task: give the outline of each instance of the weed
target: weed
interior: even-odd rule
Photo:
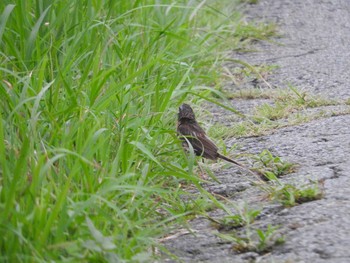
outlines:
[[[276,237],[276,229],[277,231],[278,227],[273,227],[270,225],[269,224],[266,230],[266,231],[259,229],[256,230],[256,232],[259,238],[258,237],[257,251],[259,252],[263,252],[269,250],[272,246],[277,245],[283,244],[284,242],[284,236],[280,236]]]
[[[240,2],[244,3],[253,4],[257,4],[258,2],[258,0],[240,0]]]
[[[233,228],[237,228],[251,225],[258,216],[260,215],[261,211],[256,209],[251,209],[245,204],[242,206],[235,206],[235,211],[236,209],[237,214],[231,214],[223,217],[219,222],[219,230],[224,230],[226,231]]]
[[[238,60],[234,62],[242,65],[242,67],[236,67],[232,70],[224,66],[224,76],[228,77],[232,81],[239,87],[242,83],[248,82],[252,82],[252,83],[256,82],[260,79],[264,81],[278,66],[272,65],[251,65],[245,62]],[[249,94],[243,98],[249,99],[254,98],[254,95],[249,95],[254,91],[259,94],[263,94],[262,90],[258,89],[248,89],[246,90],[241,90],[236,93],[240,94],[231,93],[233,94],[227,94],[227,98],[233,98],[237,97],[242,98],[242,94]]]
[[[294,94],[295,95],[290,97],[292,98],[288,98],[288,95],[286,95],[286,98],[280,100],[287,100],[290,104],[291,100],[293,105],[303,107],[312,108],[324,106],[337,105],[341,104],[342,103],[334,100],[327,99],[320,97],[314,96],[302,91],[300,91],[296,88],[290,85],[289,84],[289,88]]]
[[[312,186],[304,186],[299,188],[290,184],[283,184],[278,178],[285,174],[295,171],[295,164],[283,161],[280,157],[273,156],[271,152],[267,150],[263,150],[259,155],[254,157],[256,161],[254,165],[259,172],[264,175],[265,180],[271,181],[272,185],[266,186],[263,189],[269,193],[271,199],[280,202],[282,205],[287,207],[292,206],[306,202],[316,200],[322,198],[323,192],[318,183],[314,182]]]
[[[252,89],[242,89],[236,92],[230,93],[226,93],[227,98],[230,99],[242,99],[246,100],[261,99],[271,99],[271,94],[265,90],[259,88],[256,88]]]
[[[291,163],[287,162],[283,160],[279,157],[277,156],[273,156],[273,155],[269,150],[265,149],[257,156],[253,156],[256,161],[254,164],[254,168],[260,172],[260,173],[265,175],[265,179],[270,180],[274,180],[275,177],[279,177],[283,175],[294,171],[295,167],[295,165]]]
[[[234,233],[222,234],[223,233],[218,234],[219,237],[227,241],[234,243],[233,248],[236,252],[242,253],[252,251],[259,253],[265,253],[271,250],[275,246],[284,243],[284,237],[277,231],[279,227],[275,227],[268,225],[266,230],[258,229],[251,229],[251,227],[247,227],[244,235],[239,235]]]
[[[211,96],[225,97],[209,86],[218,81],[221,48],[235,42],[233,32],[238,16],[231,1],[216,1],[223,6],[222,11],[214,3],[206,4],[193,1],[151,1],[34,1],[18,0],[15,5],[11,1],[5,0],[1,10],[0,41],[1,46],[0,89],[0,196],[1,224],[0,235],[1,260],[9,262],[28,261],[34,262],[61,261],[82,262],[131,261],[149,250],[156,238],[167,233],[171,223],[182,222],[188,215],[209,209],[207,200],[182,203],[182,192],[177,188],[182,181],[197,183],[198,179],[193,176],[193,158],[184,158],[178,146],[174,126],[177,106],[185,100],[207,100],[222,105]]]
[[[325,106],[336,105],[340,105],[344,102],[329,99],[314,95],[308,93],[301,90],[299,90],[295,87],[289,85],[287,89],[263,89],[255,88],[239,90],[239,91],[231,93],[226,93],[226,96],[230,99],[234,98],[251,99],[271,99],[275,103],[279,103],[284,106],[289,105],[296,109],[307,108],[311,108]],[[266,69],[266,74],[275,68],[275,66],[263,66],[262,69]],[[264,74],[264,71],[263,71],[258,74]],[[251,72],[255,73],[257,69]]]
[[[286,118],[292,113],[294,109],[292,106],[283,104],[284,103],[277,102],[273,105],[272,105],[265,103],[262,105],[257,107],[255,116],[253,117],[255,121],[260,122],[264,121],[264,119],[267,119],[271,121],[275,121],[281,119]]]
[[[327,100],[322,98],[309,95],[303,92],[299,92],[296,88],[290,87],[291,92],[280,91],[276,93],[270,93],[270,98],[274,98],[274,102],[270,104],[266,103],[256,108],[255,113],[253,117],[256,121],[260,122],[265,119],[273,121],[277,121],[281,119],[291,119],[294,114],[306,108],[312,108],[324,106],[336,105],[340,103],[332,100]]]
[[[228,138],[235,137],[238,135],[236,130],[231,127],[224,125],[220,123],[216,123],[212,125],[211,126],[208,131],[208,134],[210,138],[220,138],[223,140],[227,139]]]
[[[235,124],[231,127],[222,127],[222,133],[228,137],[235,136],[254,136],[266,134],[275,129],[307,122],[316,119],[321,118],[330,114],[320,110],[316,113],[309,113],[304,109],[318,107],[335,105],[340,106],[346,102],[327,99],[318,96],[314,96],[298,90],[294,87],[290,86],[288,90],[280,89],[248,89],[242,90],[232,93],[226,93],[226,96],[231,99],[233,98],[238,99],[267,99],[272,101],[256,107],[250,115],[246,114],[242,121],[233,123]],[[337,115],[347,114],[348,110],[341,109],[333,113]]]
[[[233,214],[227,209],[224,210],[229,214],[218,221],[212,220],[218,225],[218,229],[222,232],[217,235],[221,238],[234,244],[233,248],[238,252],[254,251],[258,253],[262,253],[271,249],[275,245],[283,243],[284,239],[285,238],[278,233],[278,227],[267,226],[266,230],[253,227],[254,220],[261,214],[261,210],[255,209],[250,209],[246,203],[239,205],[234,205],[237,214]],[[231,230],[235,228],[235,231]]]
[[[273,186],[269,196],[274,200],[280,202],[283,206],[288,207],[295,206],[295,205],[303,203],[320,199],[323,195],[323,192],[319,184],[314,182],[312,186],[305,186],[298,188],[290,184],[285,184],[287,185],[280,184],[274,188]]]
[[[175,203],[170,203],[173,202],[172,198],[168,197],[168,201],[171,206],[167,207],[166,210],[170,216],[175,214],[180,215],[185,215],[186,220],[191,219],[196,216],[211,211],[216,207],[211,200],[205,197],[201,196],[193,198],[193,200],[191,196],[186,196],[189,194],[184,193],[183,196],[182,200],[178,201]]]
[[[244,22],[246,23],[241,22],[236,28],[234,36],[237,37],[242,41],[247,41],[265,40],[271,37],[276,35],[276,24],[272,23],[264,23]]]

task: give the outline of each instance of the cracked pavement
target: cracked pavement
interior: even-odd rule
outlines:
[[[324,184],[324,195],[322,199],[305,203],[289,208],[285,208],[264,198],[264,194],[247,180],[243,172],[232,166],[215,170],[215,174],[221,183],[211,183],[205,186],[208,191],[222,195],[237,203],[246,202],[251,206],[262,209],[262,213],[254,223],[254,227],[265,228],[269,225],[279,225],[281,233],[285,236],[285,243],[275,247],[267,253],[259,254],[254,252],[238,253],[232,249],[232,244],[217,237],[218,230],[206,219],[199,217],[190,222],[190,226],[194,233],[181,235],[165,242],[165,246],[183,262],[296,262],[341,263],[350,261],[350,114],[336,115],[329,114],[325,117],[302,124],[279,129],[268,135],[227,140],[225,144],[229,147],[236,143],[240,146],[240,151],[257,154],[266,149],[285,160],[298,164],[298,169],[282,178],[282,182],[303,185],[313,180],[322,180]],[[279,0],[260,0],[257,5],[250,5],[247,11],[247,19],[277,22],[279,32],[282,36],[275,40],[282,45],[274,43],[260,42],[256,44],[257,52],[237,54],[233,51],[232,56],[254,65],[268,64],[279,66],[267,80],[274,87],[286,88],[290,83],[299,89],[328,98],[346,100],[350,98],[350,0]],[[247,110],[245,102],[232,100],[233,105],[239,110]],[[228,113],[216,107],[214,117],[219,121],[227,122],[227,117],[220,120],[220,112]],[[225,214],[218,210],[210,213],[212,217],[220,218]],[[247,103],[251,107],[261,102],[252,100]],[[238,89],[232,84],[225,88],[233,90]],[[324,107],[324,111],[333,111],[328,107]]]

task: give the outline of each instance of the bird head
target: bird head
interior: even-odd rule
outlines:
[[[195,121],[195,115],[193,109],[189,106],[191,105],[185,104],[183,104],[179,107],[178,120],[184,119],[193,120]]]

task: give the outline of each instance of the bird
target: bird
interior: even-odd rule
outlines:
[[[218,148],[212,140],[207,136],[205,131],[201,128],[197,121],[193,110],[189,104],[183,103],[179,108],[177,128],[177,133],[179,137],[182,141],[182,145],[184,149],[188,149],[189,147],[188,143],[190,143],[192,147],[195,154],[204,158],[212,160],[222,159],[228,162],[232,163],[249,172],[254,174],[256,176],[258,174],[236,161],[229,158],[219,153]]]

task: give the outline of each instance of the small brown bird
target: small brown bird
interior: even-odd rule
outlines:
[[[195,154],[211,160],[216,160],[220,158],[227,161],[232,163],[246,170],[255,175],[257,174],[239,163],[227,157],[222,155],[218,152],[218,148],[207,136],[205,132],[199,125],[196,120],[194,112],[192,108],[187,104],[182,104],[179,108],[178,119],[177,132],[179,136],[183,143],[182,144],[185,149],[188,149],[188,143],[191,144]]]

